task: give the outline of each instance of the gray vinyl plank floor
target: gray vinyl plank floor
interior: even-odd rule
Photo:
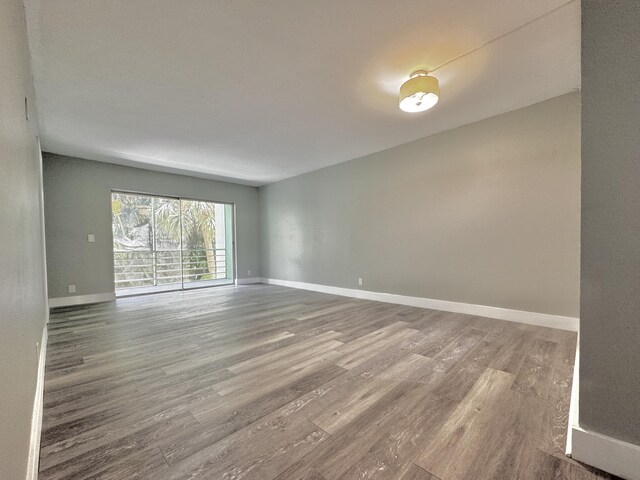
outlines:
[[[590,479],[611,477],[565,458],[564,453],[576,339],[576,333],[471,316],[355,299],[268,285],[249,285],[125,298],[109,303],[53,310],[49,327],[39,479],[225,479],[294,480],[372,479],[401,480],[509,479]]]

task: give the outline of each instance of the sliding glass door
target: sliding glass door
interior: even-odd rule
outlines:
[[[181,201],[182,229],[182,273],[183,288],[194,288],[216,284],[227,284],[233,281],[232,222],[232,205],[184,199]]]
[[[115,281],[116,292],[118,296],[231,284],[234,280],[233,219],[233,205],[204,201],[119,192],[112,192],[112,217]]]
[[[150,235],[152,239],[152,249],[149,254],[151,258],[151,268],[146,275],[152,285],[128,287],[142,289],[142,291],[128,290],[124,285],[121,289],[116,288],[116,293],[123,294],[147,293],[143,290],[146,286],[148,292],[175,290],[182,288],[180,221],[180,199],[155,197],[146,197],[151,198],[153,215],[150,230]],[[146,196],[126,194],[112,193],[113,197],[117,196],[121,199],[126,196],[133,203],[140,201]],[[131,277],[122,275],[120,279],[125,281]],[[118,276],[116,272],[116,287],[118,287]],[[114,236],[114,249],[115,247],[115,234]]]

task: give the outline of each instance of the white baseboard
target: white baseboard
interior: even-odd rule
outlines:
[[[572,458],[623,478],[630,480],[640,480],[640,446],[629,443],[591,431],[582,428],[575,425],[572,429]]]
[[[27,474],[27,480],[37,480],[38,472],[43,409],[44,378],[45,370],[46,352],[48,336],[47,326],[45,324],[43,331],[39,352],[36,389],[33,406],[30,439],[30,445]]]
[[[262,279],[259,277],[253,277],[251,278],[240,278],[236,279],[236,285],[240,285],[255,284],[262,283]]]
[[[567,455],[576,460],[629,480],[640,480],[640,446],[629,443],[582,428],[579,424],[579,343],[576,352],[576,358],[569,415],[569,430],[567,440]]]
[[[486,317],[546,327],[574,331],[578,331],[579,323],[578,318],[509,309],[425,298],[338,287],[300,282],[267,278],[262,278],[262,283],[271,284],[320,292],[350,297],[405,305],[417,307]]]
[[[49,298],[48,303],[50,308],[96,303],[114,301],[116,298],[115,292],[110,292],[108,293],[94,294],[74,296],[54,298]]]
[[[573,439],[572,431],[574,427],[578,427],[579,411],[579,365],[580,357],[579,353],[580,349],[580,333],[578,333],[574,365],[574,368],[569,411],[568,418],[568,428],[565,452],[566,456],[572,457],[572,437]]]

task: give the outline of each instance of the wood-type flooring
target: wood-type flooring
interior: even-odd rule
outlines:
[[[92,479],[333,480],[578,479],[611,478],[564,457],[576,337],[576,333],[491,319],[350,298],[268,285],[249,285],[123,298],[114,302],[53,310],[49,325],[39,479]]]

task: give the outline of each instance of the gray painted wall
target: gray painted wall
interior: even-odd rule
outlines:
[[[44,158],[44,179],[45,213],[47,236],[47,265],[49,298],[114,292],[114,277],[111,222],[111,190],[123,190],[162,195],[179,196],[213,201],[232,202],[236,204],[236,242],[238,261],[238,279],[259,275],[258,244],[258,193],[256,188],[212,180],[152,171],[45,153]],[[87,233],[95,233],[96,243],[87,243]],[[68,294],[68,284],[76,284],[76,294]]]
[[[614,1],[582,0],[582,78],[583,99],[582,122],[582,225],[581,304],[579,420],[581,426],[616,438],[640,444],[640,82],[640,3],[636,0],[618,0]]]
[[[30,432],[37,380],[38,353],[36,346],[41,340],[47,316],[44,269],[44,237],[42,227],[42,195],[40,157],[37,139],[38,132],[23,7],[20,0],[0,0],[0,225],[0,338],[0,461],[0,479],[24,479],[26,475],[30,442]],[[25,96],[30,104],[30,121],[25,120]]]
[[[580,94],[573,93],[394,148],[260,188],[262,277],[290,280],[577,317],[579,298],[580,144]],[[358,288],[357,277],[364,277],[364,285]]]

